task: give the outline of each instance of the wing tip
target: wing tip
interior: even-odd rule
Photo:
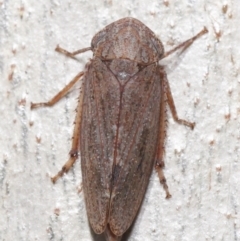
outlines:
[[[106,241],[121,241],[122,237],[122,235],[120,236],[116,236],[111,230],[109,226],[107,226],[104,232],[104,234]]]

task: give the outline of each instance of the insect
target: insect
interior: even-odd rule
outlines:
[[[53,183],[71,168],[78,156],[80,150],[82,173],[82,182],[88,217],[91,226],[95,233],[99,234],[104,233],[107,241],[120,241],[122,236],[131,225],[141,205],[149,180],[152,170],[155,167],[166,194],[166,198],[171,198],[163,171],[164,163],[163,157],[164,151],[164,142],[166,130],[166,107],[169,106],[175,121],[193,129],[195,124],[179,118],[177,114],[164,67],[159,64],[159,60],[163,59],[180,48],[184,50],[188,47],[198,38],[207,32],[206,28],[193,37],[171,50],[165,53],[161,42],[150,29],[138,20],[128,17],[119,20],[107,26],[93,37],[90,47],[73,52],[69,52],[57,46],[56,51],[71,57],[89,50],[93,51],[93,58],[87,63],[84,71],[79,73],[67,86],[48,102],[42,103],[31,103],[32,109],[44,106],[52,106],[65,95],[78,80],[83,80],[77,110],[73,135],[72,146],[69,159],[58,174],[52,178]]]

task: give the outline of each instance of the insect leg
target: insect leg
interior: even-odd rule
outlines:
[[[78,51],[70,52],[62,48],[58,45],[57,46],[55,49],[55,51],[59,52],[69,57],[73,57],[78,54],[91,50],[92,50],[91,47],[89,47],[77,50]]]
[[[208,32],[207,28],[205,26],[202,31],[201,31],[193,37],[185,41],[171,50],[165,53],[161,59],[162,59],[170,55],[176,51],[181,48],[183,48],[181,52],[185,51],[185,49],[186,49],[197,39]]]
[[[84,72],[80,72],[79,74],[75,76],[73,80],[68,84],[58,93],[49,101],[47,102],[35,103],[31,103],[31,109],[33,109],[41,107],[48,107],[52,106],[56,103],[63,97],[64,97],[76,82],[83,76]]]
[[[158,144],[156,156],[155,168],[158,174],[160,183],[162,184],[166,194],[166,198],[170,198],[171,196],[171,194],[169,192],[168,187],[165,176],[164,177],[163,169],[165,165],[163,157],[164,157],[164,147],[166,134],[167,122],[166,111],[167,111],[166,107],[167,99],[166,100],[167,97],[164,90],[165,89],[165,85],[164,81],[161,81],[161,91],[160,110],[159,125],[159,129]],[[161,73],[160,71],[160,78],[162,79]]]
[[[82,94],[81,92],[78,102],[78,105],[76,111],[77,112],[74,123],[75,124],[73,134],[72,141],[72,145],[71,150],[69,153],[70,157],[68,161],[67,161],[59,172],[55,176],[51,178],[52,182],[55,183],[59,177],[60,178],[65,172],[66,174],[73,165],[77,159],[78,158],[79,148],[79,140],[81,128],[81,122],[83,97],[84,94],[82,90]]]
[[[83,93],[80,96],[78,105],[76,118],[74,124],[75,124],[74,129],[72,140],[72,147],[70,152],[69,153],[70,157],[69,159],[62,168],[62,169],[57,175],[52,178],[53,183],[55,183],[58,178],[60,177],[70,169],[73,165],[78,157],[78,149],[79,139],[80,127],[82,103]],[[35,103],[31,103],[31,109],[42,107],[51,106],[58,102],[62,97],[66,95],[71,88],[84,74],[84,72],[80,72],[79,74],[75,76],[73,80],[67,85],[56,95],[49,101],[47,102]]]
[[[160,182],[163,186],[164,189],[166,193],[166,198],[170,198],[172,196],[169,192],[165,177],[163,171],[164,166],[165,166],[163,158],[164,154],[164,144],[166,133],[167,122],[166,115],[166,104],[168,104],[170,108],[173,117],[175,121],[179,123],[187,126],[193,129],[195,125],[196,124],[185,120],[178,117],[176,109],[167,78],[166,74],[163,68],[160,65],[159,70],[159,72],[162,86],[161,89],[162,93],[161,97],[160,110],[160,121],[159,119],[160,127],[158,141],[159,139],[156,161],[155,166],[156,170],[157,170]]]
[[[195,124],[194,122],[190,122],[183,119],[180,119],[178,116],[174,102],[171,91],[167,78],[165,71],[163,70],[164,69],[160,70],[163,80],[165,88],[164,92],[165,92],[167,98],[167,102],[169,106],[174,120],[180,124],[186,125],[192,129],[194,129]]]

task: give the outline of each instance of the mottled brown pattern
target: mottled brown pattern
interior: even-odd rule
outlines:
[[[155,63],[142,69],[125,83],[123,86],[113,73],[107,71],[106,64],[98,58],[95,58],[89,67],[89,73],[84,80],[84,93],[90,93],[84,96],[82,120],[81,151],[81,155],[83,179],[83,186],[87,207],[90,222],[95,232],[99,233],[103,232],[107,223],[106,215],[108,217],[110,226],[113,232],[118,235],[122,235],[130,225],[135,216],[143,197],[153,166],[156,150],[159,125],[159,117],[161,89],[159,74],[152,74],[157,72]],[[94,203],[98,201],[98,205]]]
[[[163,56],[164,52],[161,42],[156,37],[153,32],[139,21],[132,18],[125,18],[110,24],[94,36],[91,46],[94,56],[83,80],[85,93],[82,111],[82,121],[80,143],[83,179],[83,186],[89,220],[93,230],[97,233],[102,233],[106,229],[117,236],[122,236],[132,223],[143,199],[154,164],[155,163],[159,173],[160,180],[163,184],[168,197],[170,197],[162,170],[164,163],[162,159],[164,142],[158,140],[165,138],[165,123],[166,101],[175,108],[173,103],[167,97],[166,93],[170,92],[165,72],[158,62]],[[195,124],[179,119],[176,114],[176,120],[191,127]],[[162,128],[161,133],[158,128]]]
[[[89,93],[84,98],[82,112],[82,124],[80,142],[84,192],[90,224],[96,233],[103,233],[108,223],[112,232],[120,237],[130,226],[138,210],[143,198],[153,166],[156,153],[159,124],[161,85],[156,61],[163,55],[163,47],[152,31],[135,19],[127,18],[111,24],[97,34],[92,41],[92,48],[95,56],[88,69],[84,81],[84,93]]]
[[[163,67],[159,65],[158,61],[180,48],[186,49],[196,39],[207,32],[206,28],[196,35],[165,54],[162,44],[152,31],[139,21],[132,18],[124,18],[109,25],[95,35],[90,48],[81,49],[71,53],[57,46],[56,50],[71,57],[89,50],[93,51],[93,58],[86,66],[85,71],[78,74],[67,86],[48,102],[44,103],[32,103],[31,107],[50,106],[57,102],[82,77],[83,84],[76,115],[72,146],[70,153],[70,158],[57,175],[51,179],[55,181],[72,167],[78,156],[78,150],[80,150],[83,181],[83,188],[89,221],[95,233],[105,233],[106,241],[120,241],[122,236],[131,225],[138,211],[144,196],[154,164],[158,173],[160,181],[165,189],[167,198],[171,197],[163,172],[164,162],[163,158],[164,150],[164,140],[166,133],[166,103],[170,107],[174,120],[193,129],[195,124],[178,118],[165,71]]]

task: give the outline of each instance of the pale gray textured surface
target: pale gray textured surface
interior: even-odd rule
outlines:
[[[168,1],[98,1],[48,1],[44,4],[33,0],[0,1],[0,71],[1,75],[0,104],[0,147],[0,240],[25,240],[49,240],[60,241],[91,240],[82,193],[77,193],[81,178],[79,160],[72,170],[54,185],[50,182],[49,176],[55,174],[67,160],[70,147],[76,101],[79,92],[77,88],[53,108],[30,111],[30,101],[47,101],[83,69],[91,53],[82,54],[77,62],[54,52],[57,43],[70,51],[89,46],[92,36],[106,25],[120,18],[128,16],[135,17],[151,28],[162,41],[167,50],[200,31],[204,25],[209,29],[209,33],[197,41],[181,56],[173,56],[166,61],[169,80],[179,116],[196,122],[196,128],[192,131],[173,122],[169,114],[169,127],[166,142],[165,173],[173,198],[165,201],[163,188],[159,185],[157,174],[153,173],[143,206],[128,240],[173,241],[240,240],[240,160],[240,125],[239,121],[240,107],[239,83],[240,64],[239,35],[240,15],[240,2],[236,0],[217,1],[213,4],[209,1]],[[39,144],[37,138],[41,139]]]

